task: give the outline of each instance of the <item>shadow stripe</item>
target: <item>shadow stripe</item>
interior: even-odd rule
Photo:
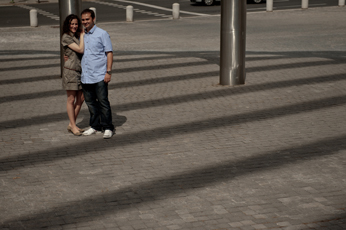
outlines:
[[[34,214],[23,216],[3,222],[0,226],[2,228],[17,228],[36,229],[40,228],[51,229],[56,229],[55,223],[62,223],[62,225],[66,225],[93,220],[110,213],[115,213],[144,204],[164,199],[168,196],[185,193],[192,189],[205,187],[225,181],[232,180],[238,177],[281,167],[286,165],[295,163],[333,155],[339,151],[346,149],[345,135],[341,135],[336,137],[324,140],[320,140],[302,146],[277,150],[251,157],[238,161],[231,161],[207,166],[147,182],[140,183],[128,186],[122,189],[110,192],[104,192],[101,194],[96,194],[91,197],[61,205],[46,211],[40,210],[36,210]],[[73,219],[72,223],[67,221]],[[81,213],[84,218],[81,218]]]
[[[335,61],[326,61],[324,62],[318,62],[298,63],[300,64],[294,63],[268,66],[260,67],[255,67],[247,68],[246,71],[247,73],[263,71],[283,69],[300,68],[313,66],[318,65],[318,66],[334,64],[343,64],[343,62]],[[0,97],[0,103],[19,100],[24,100],[38,98],[42,97],[45,98],[51,96],[62,95],[66,93],[57,89],[56,91],[42,92],[37,93],[27,94],[12,96]],[[139,71],[153,70],[153,67],[149,66],[147,67],[129,68],[118,70],[117,69],[116,74]],[[185,66],[190,66],[190,64],[194,65],[205,65],[206,63],[211,64],[207,62],[194,62],[186,65],[178,64],[166,65],[160,66],[156,66],[155,69],[161,69],[178,67]],[[167,82],[166,79],[172,79],[168,81],[177,81],[171,78],[164,77],[166,78],[161,78],[151,79],[148,81],[155,81],[156,83],[161,82]],[[123,84],[131,84],[130,82],[128,83],[120,83]],[[192,76],[197,75],[195,74],[191,74]],[[204,75],[201,72],[200,75]],[[112,84],[109,85],[112,87]],[[148,80],[143,80],[146,81]]]
[[[256,85],[247,85],[240,87],[231,88],[227,87],[216,91],[185,95],[167,98],[122,104],[112,106],[112,110],[119,112],[152,107],[164,106],[172,104],[178,104],[200,100],[202,98],[206,98],[210,99],[229,96],[274,89],[285,88],[293,86],[311,84],[340,81],[345,79],[344,74],[336,74],[338,75],[324,76],[320,77],[299,79],[282,81],[280,82],[264,83]],[[66,112],[49,115],[32,117],[29,119],[23,119],[9,120],[0,122],[0,131],[14,128],[30,126],[30,125],[43,124],[51,122],[65,120],[66,118]],[[120,84],[109,85],[110,90],[122,87],[132,87],[144,84],[142,80],[137,82],[118,83]],[[39,98],[45,98],[51,96],[63,95],[66,92],[58,90],[60,91],[53,91],[43,94],[39,94]],[[180,80],[175,77],[165,79],[161,79],[160,83]],[[148,79],[150,80],[145,80],[147,84],[158,84],[157,79]],[[35,99],[35,95],[30,94],[28,95],[23,95],[23,100],[28,99],[33,99],[29,97],[33,95]],[[189,75],[188,79],[196,78],[196,79],[200,78],[200,75]],[[212,76],[216,72],[211,72],[202,77],[210,77],[209,74]],[[4,101],[0,101],[0,103]]]
[[[68,155],[65,154],[66,150],[66,146],[44,150],[21,155],[4,158],[0,158],[0,171],[8,171],[13,169],[45,163],[53,161],[53,155],[55,160],[88,154],[82,149],[87,149],[92,147],[98,150],[113,148],[151,141],[189,133],[200,132],[218,128],[251,122],[255,122],[286,116],[309,112],[316,110],[329,108],[346,104],[346,95],[333,97],[328,98],[279,107],[266,109],[253,112],[227,116],[204,120],[200,120],[188,123],[146,130],[131,134],[123,134],[107,142],[101,142],[98,140],[91,141],[87,143],[81,143],[68,147],[73,152]],[[60,155],[58,154],[62,151],[64,154]]]

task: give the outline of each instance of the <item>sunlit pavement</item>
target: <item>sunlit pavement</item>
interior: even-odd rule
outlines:
[[[346,185],[346,120],[346,33],[344,19],[346,7],[329,7],[304,10],[247,14],[246,85],[231,87],[218,85],[220,17],[202,17],[128,23],[110,23],[97,25],[110,33],[115,52],[112,81],[109,86],[116,134],[109,140],[102,139],[102,135],[76,137],[67,132],[66,93],[61,89],[59,39],[59,29],[50,27],[0,28],[0,171],[0,229],[207,229],[346,229]],[[77,124],[83,128],[88,127],[89,112],[84,104]]]

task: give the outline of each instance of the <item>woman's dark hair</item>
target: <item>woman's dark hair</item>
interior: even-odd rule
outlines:
[[[67,34],[71,33],[70,32],[70,25],[72,21],[72,20],[77,19],[78,23],[78,28],[75,34],[75,37],[79,38],[80,37],[80,33],[83,28],[82,29],[82,25],[81,21],[77,15],[71,14],[67,16],[63,24],[62,33],[62,35],[66,33]]]

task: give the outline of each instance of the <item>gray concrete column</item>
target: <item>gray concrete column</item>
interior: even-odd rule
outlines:
[[[129,22],[133,22],[133,7],[134,6],[130,5],[126,7],[126,21]]]
[[[180,5],[179,3],[175,3],[172,5],[172,9],[173,19],[179,19],[180,15]]]
[[[302,9],[308,9],[309,1],[310,0],[302,0]]]
[[[37,27],[38,25],[37,11],[36,9],[32,9],[31,11],[30,9],[30,26],[33,27]]]
[[[266,3],[266,11],[269,12],[273,12],[273,0],[267,0]]]

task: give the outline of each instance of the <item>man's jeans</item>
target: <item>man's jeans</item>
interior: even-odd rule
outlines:
[[[104,130],[108,129],[113,131],[114,127],[112,123],[112,114],[110,104],[108,98],[108,84],[103,81],[93,84],[82,84],[83,91],[84,97],[90,113],[90,121],[89,123],[92,128],[101,132],[103,127]]]

